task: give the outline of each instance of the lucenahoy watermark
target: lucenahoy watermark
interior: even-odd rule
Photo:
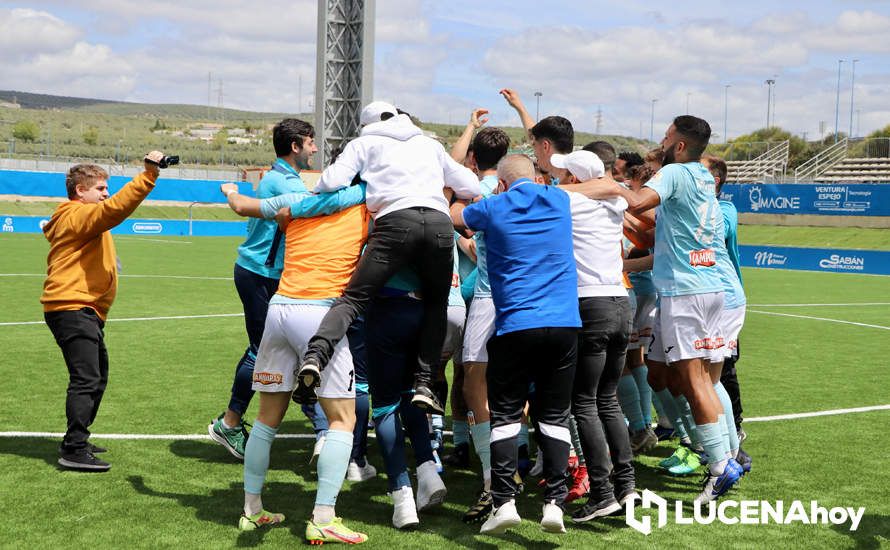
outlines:
[[[774,524],[783,525],[796,523],[841,525],[850,522],[849,531],[856,531],[865,512],[865,507],[823,507],[816,501],[805,502],[797,500],[788,502],[782,501],[756,501],[752,500],[736,501],[727,499],[704,504],[694,503],[692,511],[684,510],[684,501],[675,501],[673,508],[673,523],[680,525],[700,524],[705,525],[712,523],[754,525]],[[636,507],[657,509],[657,528],[663,528],[668,522],[669,502],[652,491],[643,490],[641,501],[629,500],[626,506],[626,525],[648,536],[653,530],[652,517],[646,516],[636,519],[635,512]]]

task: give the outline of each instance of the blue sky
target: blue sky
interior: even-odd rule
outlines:
[[[841,73],[840,129],[846,131],[850,122],[851,61],[857,58],[853,133],[865,134],[890,122],[890,4],[881,1],[749,2],[684,2],[681,6],[655,2],[473,1],[377,0],[375,96],[397,103],[426,121],[462,123],[475,106],[492,110],[492,124],[518,125],[518,119],[496,92],[504,86],[517,89],[534,115],[534,91],[542,92],[541,115],[566,115],[579,130],[595,130],[597,110],[602,109],[602,132],[648,137],[652,101],[655,97],[655,136],[660,134],[673,116],[689,111],[707,119],[722,140],[725,96],[729,138],[766,125],[767,78],[776,79],[774,120],[777,125],[812,138],[818,135],[821,120],[828,131],[834,130],[838,59],[845,59]],[[0,49],[5,53],[0,88],[146,102],[207,104],[208,71],[213,81],[212,103],[217,104],[219,80],[223,82],[224,106],[255,110],[292,112],[308,110],[314,99],[316,2],[312,0],[245,2],[237,0],[145,1],[83,0],[75,8],[63,1],[21,3],[0,1]]]

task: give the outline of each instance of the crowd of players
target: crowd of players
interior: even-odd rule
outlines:
[[[283,522],[285,516],[264,510],[261,495],[274,439],[291,401],[299,405],[315,427],[318,489],[305,537],[310,543],[363,543],[368,536],[349,529],[334,511],[343,480],[368,481],[378,474],[368,459],[367,432],[370,418],[383,459],[396,529],[417,527],[421,513],[441,505],[446,498],[443,469],[470,469],[470,448],[479,456],[481,488],[462,520],[481,524],[481,533],[499,534],[520,523],[514,499],[534,477],[542,488],[542,529],[564,533],[564,513],[579,523],[619,513],[638,497],[633,456],[650,451],[660,439],[678,438],[677,451],[659,465],[672,475],[689,475],[703,468],[704,480],[696,501],[704,504],[726,493],[750,469],[751,459],[742,451],[741,406],[734,366],[745,309],[735,236],[737,217],[731,203],[717,199],[726,177],[726,164],[703,154],[711,134],[707,121],[688,115],[675,118],[659,147],[645,155],[616,151],[607,142],[593,142],[576,151],[572,123],[559,115],[533,121],[515,90],[500,93],[519,114],[535,155],[509,154],[510,139],[502,129],[487,126],[486,109],[476,109],[449,154],[438,141],[424,135],[407,114],[384,102],[372,102],[361,111],[361,135],[345,145],[310,192],[300,176],[317,150],[311,124],[285,118],[272,130],[276,161],[260,182],[255,198],[240,194],[235,183],[220,187],[233,211],[251,218],[234,269],[235,286],[243,304],[249,344],[236,367],[229,404],[207,428],[211,437],[244,462],[244,510],[238,525],[243,531]],[[146,171],[109,201],[101,173],[69,171],[69,211],[57,212],[45,231],[52,245],[43,300],[48,322],[69,366],[68,431],[60,449],[63,468],[108,470],[87,438],[108,378],[102,331],[114,291],[70,288],[73,269],[96,263],[82,279],[117,278],[109,229],[129,215],[154,186],[159,152],[146,157]],[[444,455],[444,413],[449,384],[454,449]],[[260,393],[258,414],[249,433],[243,418],[255,390]],[[411,486],[404,439],[410,440],[416,467],[416,490]],[[94,226],[71,243],[70,234],[93,218]],[[71,259],[70,248],[90,251],[92,257]],[[453,378],[446,381],[445,365],[452,360]],[[566,506],[583,497],[586,503],[570,511]],[[531,454],[530,430],[538,451]]]

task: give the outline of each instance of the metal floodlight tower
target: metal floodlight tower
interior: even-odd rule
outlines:
[[[373,100],[374,29],[375,7],[376,0],[318,0],[317,59],[315,101],[315,116],[316,136],[319,147],[315,167],[322,170],[329,161],[333,150],[358,135],[360,130],[359,117],[362,106]]]

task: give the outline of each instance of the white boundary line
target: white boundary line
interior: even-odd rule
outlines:
[[[770,416],[749,418],[745,418],[743,422],[766,422],[825,416],[839,415],[857,413],[885,410],[890,410],[890,405],[879,405],[873,406],[831,410]]]
[[[749,307],[836,307],[859,306],[890,306],[890,302],[871,302],[869,303],[795,303],[773,304],[748,304]]]
[[[886,326],[869,324],[835,319],[811,316],[799,315],[775,312],[754,310],[747,310],[748,313],[755,313],[769,315],[804,319],[815,320],[845,324],[885,330],[890,330],[890,327]]]
[[[744,422],[767,422],[859,413],[890,410],[890,404],[882,405],[810,412],[760,417],[746,418]],[[91,438],[117,440],[210,440],[210,436],[206,434],[127,434],[114,433],[110,434],[92,434]],[[7,431],[0,433],[0,438],[60,438],[66,434],[59,432],[41,432]],[[277,434],[276,439],[315,439],[315,434]],[[452,435],[451,431],[446,431],[444,435]],[[375,437],[375,433],[369,433],[368,437]]]
[[[142,237],[138,237],[118,236],[114,236],[115,241],[120,240],[129,240],[139,242],[147,242],[145,241],[154,242],[172,244],[192,244],[192,241],[179,241],[159,239],[154,238]]]
[[[223,314],[210,314],[198,315],[176,316],[143,317],[133,318],[116,318],[108,319],[107,322],[119,322],[142,321],[173,320],[193,319],[214,318],[243,317],[243,313],[227,313]],[[0,322],[0,326],[12,326],[35,325],[40,325],[45,324],[45,321],[27,321],[23,322]]]
[[[232,281],[233,277],[199,276],[169,275],[156,275],[134,274],[119,274],[118,276],[122,278],[146,278],[169,279],[202,280],[211,280]],[[37,274],[33,273],[0,273],[0,277],[46,277],[46,273],[41,273]]]

